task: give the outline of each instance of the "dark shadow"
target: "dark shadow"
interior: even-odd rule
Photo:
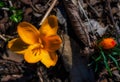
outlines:
[[[69,27],[68,25],[68,32],[70,33],[68,33],[70,37],[71,46],[72,50],[72,69],[70,70],[70,74],[71,82],[95,82],[95,79],[92,71],[91,70],[90,68],[89,70],[87,66],[88,62],[88,58],[86,56],[82,56],[84,55],[80,53],[80,50],[84,49],[84,45],[85,46],[80,40],[79,41],[75,34],[72,28],[71,29],[71,24],[68,22]]]

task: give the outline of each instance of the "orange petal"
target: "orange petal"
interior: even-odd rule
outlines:
[[[38,30],[37,31],[36,27],[31,24],[27,22],[22,22],[18,24],[17,30],[20,37],[25,43],[30,44],[38,43],[39,41],[40,34]]]
[[[51,53],[49,53],[45,50],[42,50],[41,55],[42,56],[41,61],[48,69],[50,66],[55,66],[57,62],[58,58],[58,57],[55,52]]]
[[[49,55],[48,51],[44,50],[45,49],[35,50],[31,50],[31,48],[29,48],[24,55],[24,58],[26,62],[31,63],[36,63],[40,61],[48,68],[51,66],[55,66],[56,63],[58,59],[58,55],[57,57],[56,53],[50,53]]]
[[[8,48],[16,53],[20,54],[24,54],[26,50],[28,47],[28,45],[23,42],[20,38],[16,38],[14,39],[13,39],[9,41],[7,46]]]
[[[99,46],[100,46],[104,49],[111,49],[115,47],[117,43],[113,38],[106,38],[102,40],[99,44]]]
[[[41,58],[41,53],[40,55],[41,51],[34,52],[30,50],[27,50],[25,54],[24,55],[24,59],[29,63],[35,63],[39,62]]]
[[[35,45],[30,45],[26,51],[24,55],[24,59],[29,63],[36,63],[40,61],[48,68],[51,66],[54,66],[56,63],[58,59],[58,58],[55,52],[53,52],[49,53],[49,52],[45,50],[40,48],[40,44],[33,44]]]
[[[41,35],[49,36],[58,34],[57,33],[58,25],[58,21],[56,16],[54,15],[52,15],[48,17],[43,23],[39,30],[40,32],[41,33],[43,34]]]
[[[24,55],[24,59],[29,63],[36,63],[40,61],[41,59],[41,50],[39,46],[39,44],[33,44],[35,45],[30,45],[29,47],[26,51]]]
[[[42,37],[42,40],[44,41],[42,41],[45,49],[50,52],[54,52],[59,49],[62,42],[61,38],[57,35],[52,35],[54,36]]]

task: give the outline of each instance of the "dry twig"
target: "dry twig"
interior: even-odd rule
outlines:
[[[52,4],[51,5],[45,14],[39,25],[43,25],[42,24],[44,21],[48,16],[54,7],[57,1],[58,0],[53,0]]]

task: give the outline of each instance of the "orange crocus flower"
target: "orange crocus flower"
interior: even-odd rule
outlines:
[[[104,49],[111,49],[115,47],[117,43],[113,38],[106,38],[102,40],[99,44],[99,46],[100,46]]]
[[[58,56],[55,51],[59,49],[62,42],[61,38],[57,35],[58,25],[57,17],[53,15],[50,16],[44,21],[42,25],[39,29],[39,30],[34,26],[31,24],[27,22],[22,22],[18,24],[17,29],[18,34],[20,37],[21,38],[16,38],[8,42],[8,48],[16,53],[21,54],[25,55],[24,56],[24,59],[29,63],[36,63],[40,61],[48,68],[51,66],[55,66],[58,59]]]

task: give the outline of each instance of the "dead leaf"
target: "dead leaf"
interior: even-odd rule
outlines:
[[[78,39],[83,42],[85,46],[89,46],[90,45],[89,38],[88,40],[89,36],[87,30],[82,21],[80,17],[79,10],[71,1],[64,0],[64,4],[69,17],[69,19],[72,25],[72,27],[77,36]]]
[[[33,2],[30,0],[21,0],[21,2],[23,2],[25,4],[29,5]]]

